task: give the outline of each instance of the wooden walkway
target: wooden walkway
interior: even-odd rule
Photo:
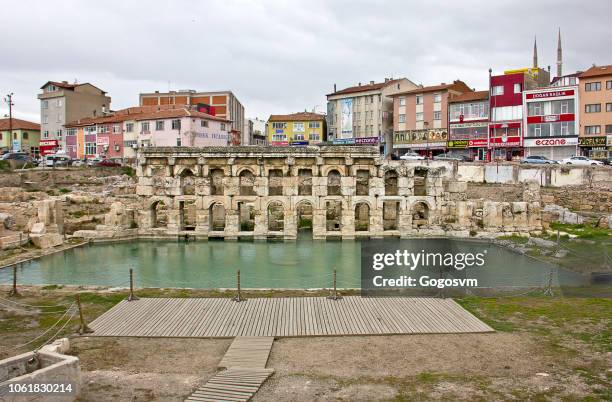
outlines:
[[[218,368],[228,368],[213,377],[205,384],[194,391],[186,401],[247,401],[255,394],[266,379],[273,374],[274,370],[265,368],[274,338],[270,337],[236,337],[219,364]]]
[[[143,298],[129,302],[124,300],[99,317],[88,326],[95,331],[90,336],[165,337],[175,337],[224,338],[240,336],[268,336],[279,337],[398,334],[490,332],[494,330],[475,317],[451,299],[425,298],[364,298],[357,296],[349,296],[335,301],[320,297],[268,298],[255,298],[240,302],[235,302],[228,298]]]

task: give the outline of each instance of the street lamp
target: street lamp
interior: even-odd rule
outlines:
[[[429,122],[425,121],[424,123],[426,140],[426,154],[429,159],[429,134],[428,130]]]

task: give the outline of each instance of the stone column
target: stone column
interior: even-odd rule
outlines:
[[[268,225],[267,218],[267,211],[257,210],[255,214],[254,221],[255,226],[254,227],[254,240],[267,240]]]
[[[238,240],[239,222],[239,211],[235,209],[226,209],[226,216],[224,236],[225,240]]]
[[[342,205],[341,230],[342,240],[353,240],[355,237],[355,213],[354,208],[347,208],[348,202],[343,202]]]
[[[290,209],[284,211],[284,241],[295,241],[297,238],[297,214],[296,210]]]
[[[313,239],[318,240],[325,240],[327,231],[326,230],[326,212],[325,208],[319,208],[313,205],[313,219],[312,223],[313,227]]]

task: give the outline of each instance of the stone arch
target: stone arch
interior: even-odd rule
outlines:
[[[356,185],[356,195],[361,195],[365,196],[369,195],[370,169],[358,169],[355,171]]]
[[[430,208],[427,202],[423,201],[417,201],[411,206],[412,222],[412,227],[416,229],[428,226],[429,224]]]
[[[384,191],[385,196],[396,196],[399,194],[398,189],[399,185],[398,180],[399,182],[399,177],[398,172],[394,169],[389,169],[384,172],[384,183],[385,193]]]
[[[210,190],[210,195],[223,195],[224,191],[223,180],[225,176],[224,170],[219,168],[214,168],[209,170]]]
[[[414,177],[413,192],[415,196],[423,196],[427,195],[427,188],[426,184],[427,182],[427,178],[429,174],[429,169],[422,167],[418,166],[420,167],[415,167],[414,172]]]
[[[240,166],[236,168],[236,176],[240,177],[241,173],[242,175],[244,171],[249,171],[253,176],[257,176],[257,173],[255,169],[249,166]]]
[[[370,205],[366,202],[362,201],[355,204],[355,231],[369,231],[370,223]]]
[[[330,169],[327,175],[327,195],[333,196],[336,195],[341,195],[341,179],[342,177],[340,173],[337,169]]]
[[[187,167],[180,172],[179,177],[180,181],[181,191],[183,195],[195,195],[195,176],[192,170]]]
[[[296,225],[298,230],[303,229],[308,229],[312,230],[313,226],[314,206],[312,202],[308,200],[302,200],[297,203],[295,209],[296,209],[297,225]]]
[[[268,204],[266,209],[267,213],[268,231],[284,231],[284,224],[285,208],[283,203],[279,201],[273,201]]]
[[[343,204],[341,200],[336,200],[333,199],[325,201],[326,223],[326,231],[341,231],[342,227],[342,216]]]
[[[226,217],[225,206],[219,202],[212,202],[208,208],[209,212],[209,225],[210,231],[225,231]]]
[[[321,172],[321,177],[326,177],[328,176],[330,171],[335,170],[339,172],[341,176],[345,176],[347,175],[346,168],[345,166],[337,165],[325,165],[321,167],[320,174]]]
[[[275,168],[268,171],[268,196],[283,196],[283,173],[282,169]]]
[[[181,230],[195,230],[197,223],[197,205],[196,200],[189,200],[188,199],[179,201],[179,214],[180,224]]]
[[[254,186],[255,176],[251,170],[247,168],[243,168],[240,172],[239,177],[239,194],[244,196],[248,196],[255,195]]]
[[[167,227],[168,221],[168,210],[170,206],[167,202],[162,199],[158,199],[153,201],[150,205],[151,219],[151,224],[153,228],[158,228]]]
[[[312,169],[306,168],[300,168],[298,171],[298,195],[312,195],[312,188],[313,178],[312,180],[313,174]]]

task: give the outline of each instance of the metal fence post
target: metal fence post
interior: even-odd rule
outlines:
[[[20,296],[20,295],[17,290],[17,266],[15,265],[13,265],[13,280],[12,289],[9,291],[8,296],[11,297],[16,297]]]
[[[134,295],[133,286],[133,270],[131,267],[129,271],[130,281],[130,292],[128,297],[127,300],[128,301],[138,300],[139,299],[138,297]]]
[[[231,300],[238,302],[245,301],[246,299],[242,297],[241,292],[241,291],[240,270],[237,270],[237,295]]]
[[[327,297],[328,299],[333,300],[339,300],[343,298],[338,294],[337,289],[337,276],[336,269],[334,269],[333,272],[333,290],[332,294]]]
[[[79,312],[80,323],[78,331],[79,334],[82,335],[86,333],[92,333],[93,331],[92,329],[88,327],[84,319],[82,309],[79,293],[78,295],[77,293],[76,298],[77,305]]]

